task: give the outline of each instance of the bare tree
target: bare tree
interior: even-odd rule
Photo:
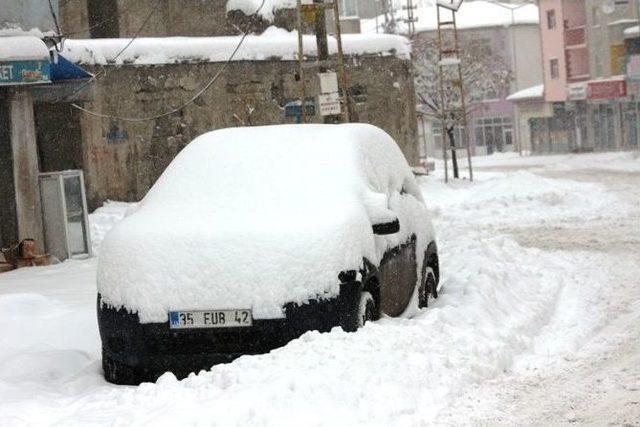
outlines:
[[[457,86],[463,84],[466,96],[465,109],[467,120],[474,110],[482,107],[481,101],[485,99],[494,99],[503,97],[507,92],[513,77],[509,66],[504,59],[492,51],[489,43],[481,39],[466,38],[461,40],[460,45],[461,50],[459,55],[462,71],[462,82],[456,81],[457,75],[456,66],[444,65],[443,70],[445,76],[444,93],[445,97],[444,103],[449,110],[460,109],[461,105],[460,92]],[[445,122],[445,131],[451,147],[455,147],[454,132],[455,126],[461,123],[463,118],[462,113],[444,112],[439,87],[438,49],[436,36],[415,40],[413,45],[415,81],[416,91],[420,103],[424,105],[425,114]],[[457,175],[457,165],[454,161],[454,177]],[[445,135],[443,135],[443,145],[445,140]],[[453,150],[452,157],[456,154]]]
[[[396,16],[397,9],[394,5],[394,0],[381,0],[382,9],[382,13],[384,17],[384,22],[381,24],[383,32],[389,34],[395,34],[399,33],[398,20]]]

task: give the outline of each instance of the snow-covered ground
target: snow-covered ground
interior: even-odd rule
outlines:
[[[16,271],[0,275],[0,425],[77,424],[243,425],[399,426],[479,424],[488,425],[555,424],[638,425],[640,421],[640,160],[633,152],[520,158],[510,154],[476,159],[475,182],[460,181],[445,185],[440,174],[420,179],[424,196],[434,216],[441,255],[444,289],[440,299],[411,319],[382,319],[351,335],[338,330],[325,334],[311,332],[270,354],[245,357],[179,381],[167,373],[157,383],[131,387],[110,385],[101,378],[99,339],[95,317],[95,259]],[[126,205],[110,204],[90,216],[96,250],[106,230],[121,217]]]

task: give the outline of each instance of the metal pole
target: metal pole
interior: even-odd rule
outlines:
[[[339,13],[338,0],[333,0],[334,10],[334,18],[336,30],[337,48],[339,75],[343,91],[342,96],[344,109],[342,113],[344,123],[350,123],[350,110],[351,108],[348,90],[347,79],[344,62],[342,41],[341,38],[341,27]]]
[[[443,155],[445,178],[445,183],[448,183],[448,171],[447,150],[445,141],[447,137],[445,104],[444,95],[444,81],[443,68],[438,64],[439,71],[440,95],[441,104],[442,136],[441,142]],[[439,62],[442,60],[442,37],[440,23],[440,6],[436,5],[437,11],[438,33]]]
[[[301,4],[301,0],[297,0],[297,16],[298,38],[298,74],[300,79],[301,95],[301,115],[302,123],[307,123],[306,112],[306,92],[305,87],[304,64],[303,66],[304,57],[303,36],[302,29]]]

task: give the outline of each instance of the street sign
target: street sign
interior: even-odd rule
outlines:
[[[319,95],[319,100],[318,104],[320,109],[321,116],[339,115],[341,112],[340,98],[338,92],[323,94]]]
[[[578,101],[587,99],[587,83],[575,83],[568,86],[568,99],[571,101]]]
[[[325,94],[330,93],[338,93],[338,83],[337,74],[334,72],[325,72],[318,74],[320,82],[321,93]]]
[[[605,80],[601,81],[592,81],[588,83],[587,90],[587,95],[588,99],[592,100],[613,99],[625,97],[627,96],[626,83],[624,80]]]
[[[44,83],[50,83],[50,66],[49,61],[41,60],[23,60],[19,61],[8,61],[0,62],[0,86],[17,85]]]

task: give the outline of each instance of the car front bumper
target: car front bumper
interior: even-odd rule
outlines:
[[[204,329],[170,329],[169,322],[140,324],[137,314],[128,312],[125,308],[117,309],[101,304],[99,295],[97,311],[103,352],[103,366],[106,361],[113,361],[130,369],[132,373],[132,382],[154,381],[165,372],[171,371],[179,378],[185,378],[189,373],[211,368],[215,364],[230,362],[242,355],[266,353],[285,344],[310,330],[325,332],[338,325],[347,331],[357,330],[357,315],[361,284],[356,281],[342,284],[338,297],[329,299],[313,300],[303,305],[289,304],[285,305],[286,318],[266,320],[254,319],[252,327]]]

